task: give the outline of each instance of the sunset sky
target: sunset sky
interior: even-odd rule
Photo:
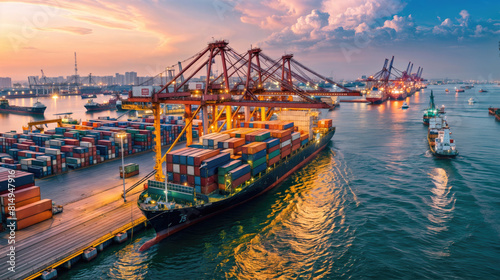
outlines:
[[[253,1],[233,0],[146,1],[104,0],[66,1],[58,0],[34,1],[0,1],[0,77],[11,77],[15,80],[26,80],[28,75],[39,75],[42,68],[47,76],[71,75],[74,71],[74,51],[78,56],[79,75],[113,75],[117,72],[136,71],[140,76],[155,75],[167,66],[190,57],[203,48],[212,38],[229,40],[231,46],[242,53],[252,45],[261,47],[269,56],[278,57],[285,53],[293,53],[297,60],[334,79],[352,79],[377,72],[381,67],[385,58],[395,55],[395,67],[404,69],[410,59],[417,66],[423,66],[425,78],[500,79],[500,1],[444,1],[416,0],[410,1],[388,0],[257,0]]]

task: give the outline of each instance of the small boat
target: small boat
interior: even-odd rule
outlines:
[[[472,105],[476,102],[472,96],[468,101],[469,105]]]
[[[439,110],[439,114],[445,114],[445,105],[442,105]]]
[[[407,103],[405,102],[404,102],[401,108],[404,109],[408,109],[409,107]]]
[[[480,88],[479,93],[488,92],[487,90],[481,89]]]
[[[95,98],[97,97],[96,94],[82,94],[81,97],[83,99]]]
[[[489,107],[488,110],[489,110],[489,114],[491,115],[495,115],[495,112],[500,109],[500,108]]]
[[[466,91],[462,88],[458,88],[455,90],[458,94],[458,92],[462,92]]]
[[[445,89],[445,93],[446,91],[448,94],[449,90],[450,89]]]

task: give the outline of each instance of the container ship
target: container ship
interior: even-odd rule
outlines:
[[[114,98],[109,99],[109,101],[101,104],[101,103],[94,102],[93,99],[91,99],[83,106],[85,107],[87,111],[100,111],[116,109],[116,102],[121,99],[118,97],[116,97]]]
[[[428,133],[428,141],[430,149],[433,155],[439,158],[453,158],[458,155],[458,151],[454,140],[451,136],[451,131],[446,120],[441,116],[437,116],[430,119]]]
[[[366,96],[366,100],[372,104],[380,104],[387,100],[389,98],[384,90],[384,88],[379,89],[376,87],[372,87],[370,91],[368,92]]]
[[[15,113],[22,114],[39,115],[43,115],[47,107],[45,105],[38,101],[31,106],[21,106],[9,105],[9,101],[7,99],[3,98],[1,99],[0,100],[0,113],[3,112]]]
[[[390,91],[388,95],[388,96],[390,100],[403,100],[408,96],[407,91],[403,88],[395,88],[391,90]]]
[[[335,132],[335,127],[332,127],[332,120],[318,120],[318,126],[311,130],[311,134],[303,132],[295,132],[293,122],[273,121],[244,123],[244,128],[234,129],[219,133],[214,133],[201,137],[203,145],[193,145],[167,154],[167,183],[150,180],[145,191],[139,197],[138,206],[156,231],[156,237],[143,245],[140,250],[145,250],[172,234],[192,225],[243,203],[273,188],[316,156],[329,143]]]

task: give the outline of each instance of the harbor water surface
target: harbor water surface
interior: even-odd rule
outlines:
[[[73,269],[60,275],[60,279],[222,279],[289,279],[293,278],[336,279],[495,279],[500,277],[500,123],[488,114],[488,106],[500,107],[500,86],[484,86],[488,93],[478,93],[479,85],[456,95],[452,85],[432,86],[407,99],[410,109],[401,110],[402,101],[390,101],[378,106],[358,103],[341,103],[341,107],[327,114],[338,129],[329,146],[307,165],[270,192],[228,212],[202,222],[168,238],[145,252],[137,252],[140,246],[155,236],[153,228],[137,234],[132,241],[100,253],[97,259],[89,263],[81,263]],[[434,90],[436,105],[445,105],[447,118],[460,154],[455,160],[440,160],[433,158],[429,151],[426,137],[428,128],[422,124],[422,111],[428,107],[430,89]],[[57,100],[41,99],[48,107],[46,114],[83,108],[74,114],[77,119],[96,118],[84,113],[83,101],[76,97],[64,97]],[[31,118],[1,114],[0,119],[2,130],[19,129],[24,120]],[[472,96],[478,102],[470,106],[467,100]],[[116,116],[116,112],[107,111],[97,114]],[[59,105],[57,110],[51,108],[52,103]]]

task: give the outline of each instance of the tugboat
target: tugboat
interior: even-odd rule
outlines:
[[[404,102],[401,108],[404,109],[408,109],[409,107],[407,103],[405,102]]]
[[[120,100],[119,96],[117,96],[117,97],[109,99],[109,101],[101,104],[93,101],[93,99],[90,99],[84,106],[87,110],[88,112],[95,111],[102,111],[107,110],[116,109],[116,104],[118,100]]]
[[[430,122],[428,132],[428,141],[430,149],[433,155],[439,158],[453,158],[457,156],[458,152],[454,139],[451,138],[451,131],[446,120],[441,116],[437,116],[429,120]]]
[[[431,90],[430,100],[429,104],[429,108],[428,108],[424,111],[423,120],[424,125],[429,125],[429,119],[430,119],[437,116],[441,111],[438,112],[438,111],[435,105],[434,100],[433,91]],[[444,105],[443,107],[443,112],[444,110]]]
[[[26,114],[43,115],[47,107],[43,104],[37,100],[37,102],[33,104],[34,105],[29,107],[27,106],[21,106],[9,105],[9,101],[3,97],[0,101],[0,112],[5,112],[22,114]]]

